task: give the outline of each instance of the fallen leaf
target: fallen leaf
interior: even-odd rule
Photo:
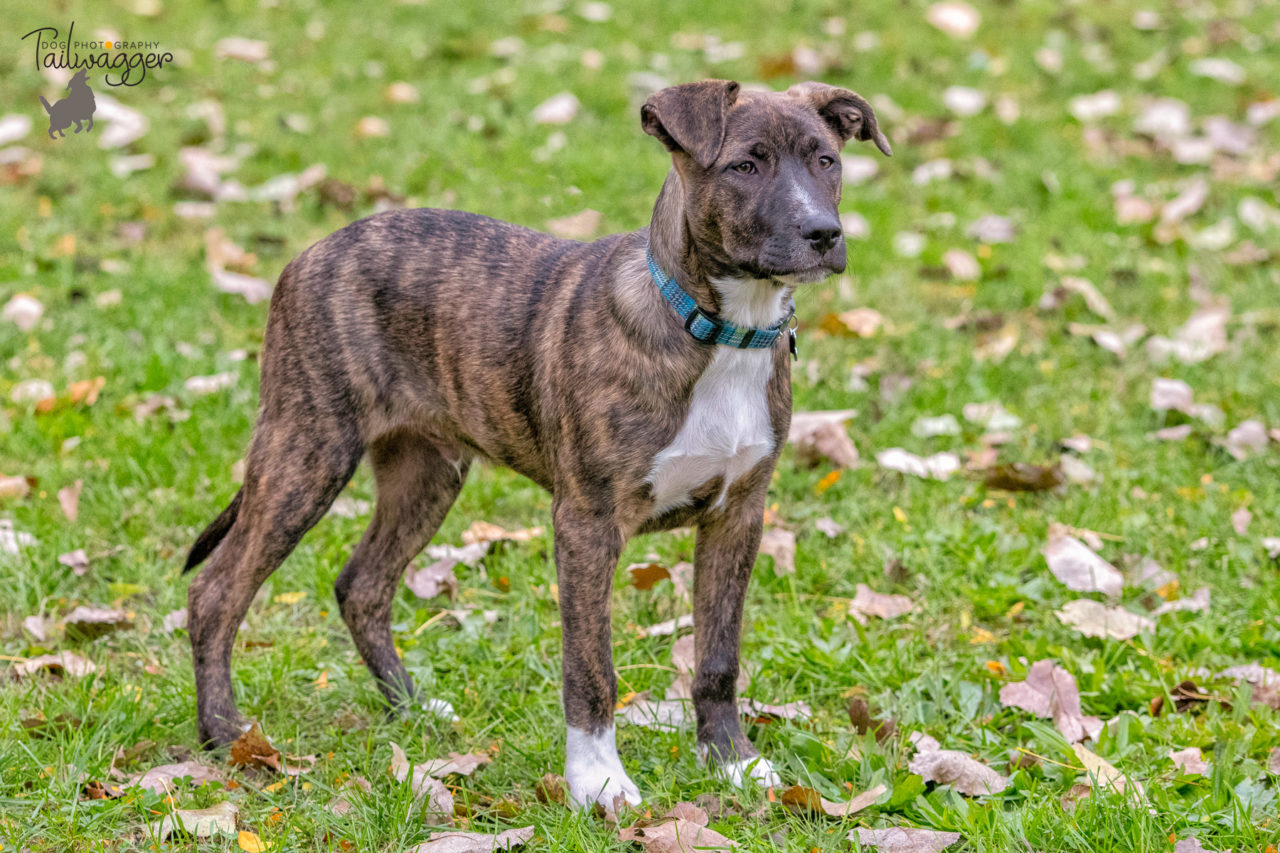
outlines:
[[[188,835],[197,838],[210,838],[216,835],[233,835],[237,833],[236,825],[237,809],[235,805],[229,802],[223,802],[205,809],[176,809],[160,821],[149,824],[149,832],[159,840],[163,841],[176,834]]]
[[[547,230],[552,234],[563,239],[586,241],[593,239],[600,229],[603,216],[600,211],[588,208],[570,216],[549,220],[547,224]]]
[[[469,776],[477,769],[491,762],[492,758],[486,753],[475,753],[461,754],[451,751],[448,758],[440,758],[428,760],[422,766],[425,773],[436,778],[443,778],[450,775]]]
[[[1051,490],[1061,485],[1064,481],[1063,472],[1060,466],[1045,466],[1026,463],[1012,463],[996,466],[988,470],[984,476],[984,484],[990,488],[1008,491],[1044,491]]]
[[[116,631],[133,627],[133,623],[126,612],[116,609],[79,606],[65,617],[64,622],[67,637],[75,641],[86,642]]]
[[[505,851],[522,847],[533,838],[535,827],[529,826],[516,829],[506,830],[495,834],[457,831],[433,832],[428,836],[429,840],[413,848],[409,853],[492,853],[496,851]]]
[[[1075,96],[1068,102],[1068,111],[1075,119],[1083,124],[1091,124],[1117,113],[1122,109],[1123,103],[1119,95],[1114,90],[1106,89],[1091,94]]]
[[[962,410],[965,419],[981,427],[988,432],[1005,432],[1016,429],[1021,426],[1022,422],[1018,416],[1006,410],[999,401],[989,401],[965,404]]]
[[[46,624],[44,618],[39,615],[32,615],[24,618],[22,622],[23,628],[31,634],[37,641],[42,643],[47,640]]]
[[[907,766],[910,772],[920,775],[924,781],[951,785],[957,792],[970,796],[978,796],[996,794],[1006,789],[1008,781],[993,769],[961,751],[939,749],[936,741],[931,738],[915,739],[918,750]]]
[[[76,576],[83,576],[88,572],[89,566],[89,561],[86,552],[82,549],[78,549],[58,556],[57,561],[61,564],[71,569]]]
[[[35,297],[20,293],[13,296],[5,305],[2,313],[3,319],[14,323],[21,332],[29,332],[35,329],[43,314],[44,309],[42,304]]]
[[[1187,774],[1195,774],[1206,775],[1209,763],[1202,758],[1201,750],[1196,747],[1189,747],[1178,751],[1169,751],[1168,756],[1177,768]]]
[[[532,113],[532,119],[537,124],[565,125],[572,121],[580,111],[581,105],[577,97],[570,92],[561,92],[547,99],[535,107]]]
[[[772,704],[761,702],[755,699],[742,697],[738,701],[739,714],[757,723],[777,720],[806,721],[812,717],[812,710],[808,703],[802,701],[798,701],[782,704]]]
[[[873,715],[870,705],[862,698],[855,696],[849,699],[848,712],[852,726],[860,734],[873,733],[877,742],[882,743],[892,738],[896,732],[896,722],[892,719],[879,720]]]
[[[170,634],[179,629],[184,629],[187,627],[188,613],[187,608],[182,608],[169,612],[163,619],[162,626],[163,631]]]
[[[1264,537],[1261,541],[1263,547],[1267,550],[1269,559],[1275,560],[1280,559],[1280,537]]]
[[[1055,725],[1070,743],[1096,737],[1103,727],[1100,718],[1083,715],[1076,681],[1071,674],[1050,660],[1040,660],[1032,665],[1024,681],[1004,685],[999,692],[1000,703],[1005,707],[1016,707],[1042,718],[1052,718]]]
[[[431,599],[442,593],[446,594],[451,602],[457,596],[459,583],[454,570],[457,561],[446,558],[436,561],[421,569],[407,571],[404,578],[405,585],[420,599]]]
[[[651,590],[656,583],[661,580],[670,579],[671,575],[667,568],[658,563],[648,562],[644,563],[634,563],[629,565],[626,570],[631,580],[632,586],[641,591]]]
[[[242,830],[238,832],[237,839],[238,846],[245,853],[265,853],[269,849],[270,845],[262,840],[256,833]]]
[[[683,818],[677,818],[655,824],[639,825],[619,829],[618,835],[620,840],[637,842],[648,853],[692,853],[696,851],[729,849],[738,847],[737,843],[713,830]]]
[[[1129,639],[1141,633],[1155,631],[1155,624],[1152,620],[1118,606],[1106,606],[1099,602],[1087,599],[1078,599],[1067,603],[1055,614],[1062,623],[1089,637],[1123,640]]]
[[[1230,431],[1221,443],[1231,456],[1238,460],[1243,461],[1267,448],[1269,437],[1265,425],[1256,420],[1245,420]]]
[[[1176,330],[1172,338],[1156,335],[1149,340],[1146,347],[1149,358],[1156,364],[1163,364],[1172,358],[1184,364],[1197,364],[1225,350],[1228,344],[1226,325],[1230,317],[1230,307],[1227,303],[1214,303],[1203,304],[1192,315],[1183,326]]]
[[[1191,596],[1169,601],[1160,605],[1150,614],[1157,618],[1168,613],[1181,611],[1192,612],[1205,612],[1209,609],[1211,593],[1209,587],[1200,587]]]
[[[393,755],[390,768],[393,778],[402,783],[411,778],[410,787],[416,799],[426,799],[426,811],[447,821],[452,821],[454,803],[452,793],[437,779],[432,777],[424,765],[415,765],[411,766],[405,754],[397,743],[390,743]]]
[[[904,595],[876,593],[865,584],[859,583],[856,588],[856,593],[849,605],[849,614],[860,623],[865,623],[868,616],[873,616],[885,619],[891,619],[915,611],[915,605],[909,597]]]
[[[98,139],[98,148],[105,150],[122,148],[136,141],[145,135],[149,129],[149,120],[145,115],[138,111],[125,106],[113,97],[99,91],[94,94],[96,107],[94,118],[106,122],[106,126]]]
[[[927,479],[946,480],[962,466],[957,454],[946,452],[934,454],[928,457],[920,457],[901,448],[891,448],[876,454],[877,464],[886,469]]]
[[[783,805],[794,811],[818,813],[834,817],[848,817],[871,806],[888,789],[883,785],[878,785],[846,802],[834,802],[821,797],[820,793],[815,789],[797,785],[785,790],[778,799]]]
[[[557,774],[547,773],[535,784],[535,794],[539,802],[547,805],[554,804],[564,806],[567,802],[568,785],[565,779]]]
[[[269,44],[265,41],[233,36],[221,39],[214,44],[214,56],[218,58],[229,58],[251,63],[260,63],[268,60]]]
[[[842,312],[836,315],[837,322],[848,332],[856,337],[865,338],[873,337],[881,328],[884,324],[884,317],[876,310],[865,307],[861,307]]]
[[[238,378],[237,373],[227,372],[205,376],[192,376],[185,381],[184,386],[188,392],[197,395],[208,395],[235,385]]]
[[[953,38],[967,40],[975,34],[980,24],[981,19],[977,10],[970,4],[956,0],[945,0],[931,4],[926,13],[926,19],[928,23]]]
[[[795,564],[796,542],[795,534],[781,528],[771,527],[762,534],[759,550],[760,554],[774,558],[774,574],[779,577],[795,573]]]
[[[15,662],[14,673],[20,677],[44,671],[57,675],[62,675],[79,678],[95,672],[97,668],[92,662],[77,653],[64,651],[56,654],[48,654]]]
[[[675,700],[671,699],[657,700],[646,697],[627,704],[618,714],[627,723],[657,730],[676,730],[684,728],[693,721],[691,702],[686,700]]]
[[[461,536],[465,546],[475,546],[486,545],[493,542],[507,540],[521,542],[528,542],[541,536],[544,532],[543,527],[535,527],[511,531],[505,529],[498,525],[478,519]],[[475,561],[467,559],[467,555],[459,555],[458,562],[474,565]]]
[[[1203,847],[1199,840],[1194,836],[1190,836],[1180,840],[1174,845],[1172,853],[1213,853],[1207,848]]]
[[[1252,513],[1245,507],[1241,507],[1231,514],[1231,520],[1232,526],[1237,535],[1244,536],[1247,534],[1249,526],[1252,520]]]
[[[1130,797],[1139,804],[1145,802],[1145,796],[1141,785],[1131,780],[1111,764],[1079,743],[1073,743],[1073,750],[1086,771],[1089,785],[1106,787],[1119,794],[1129,793]]]
[[[1050,526],[1048,542],[1042,552],[1052,574],[1070,589],[1079,592],[1101,592],[1109,596],[1119,596],[1123,583],[1123,575],[1113,566],[1100,557],[1080,540],[1071,535],[1063,525],[1055,523]]]
[[[845,527],[829,517],[822,517],[814,521],[815,528],[829,538],[833,539],[844,533]]]
[[[218,770],[195,761],[187,761],[179,763],[157,766],[132,776],[126,783],[125,787],[141,787],[162,795],[172,794],[176,787],[175,783],[182,779],[189,779],[191,785],[197,787],[206,783],[224,781],[225,777]]]
[[[255,304],[269,300],[273,291],[273,286],[271,282],[265,279],[219,268],[210,270],[210,275],[216,289],[223,293],[242,296],[248,304]]]
[[[679,630],[694,627],[694,617],[691,613],[639,629],[641,637],[667,636],[675,633]]]
[[[83,485],[83,480],[76,480],[74,483],[59,490],[57,494],[60,507],[67,520],[73,523],[77,521],[79,500]]]
[[[962,839],[959,833],[907,827],[894,827],[883,829],[858,828],[849,832],[847,838],[864,846],[889,853],[939,853]]]
[[[798,412],[793,415],[787,441],[796,446],[797,457],[805,464],[812,466],[826,460],[840,468],[855,467],[859,461],[859,454],[844,426],[844,422],[856,416],[856,410],[847,409],[826,411]]]
[[[282,773],[282,753],[273,746],[256,722],[232,743],[228,763],[237,767],[265,768]]]

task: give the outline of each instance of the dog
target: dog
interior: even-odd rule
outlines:
[[[668,87],[652,95],[641,109],[642,129],[662,142],[673,160],[647,228],[582,244],[462,211],[424,209],[381,213],[349,225],[311,246],[286,266],[273,293],[261,357],[260,407],[239,492],[193,544],[185,568],[209,561],[189,587],[189,630],[193,651],[199,737],[207,746],[227,745],[248,726],[234,703],[230,661],[238,627],[259,587],[325,513],[367,454],[378,488],[372,521],[335,583],[337,602],[359,652],[393,709],[403,712],[422,703],[396,651],[389,621],[404,567],[433,538],[476,458],[508,466],[550,491],[563,640],[563,707],[567,725],[566,776],[572,801],[581,806],[642,802],[617,753],[614,723],[616,692],[610,637],[611,586],[623,545],[634,534],[696,525],[694,598],[696,672],[692,686],[699,756],[736,783],[778,784],[777,774],[743,733],[735,693],[744,598],[759,546],[767,488],[789,428],[791,409],[789,342],[795,289],[845,269],[846,249],[837,212],[841,194],[840,151],[849,139],[870,140],[886,155],[893,153],[868,101],[848,90],[811,81],[777,94],[743,90],[733,81],[711,80]],[[451,716],[449,704],[435,699],[421,707]]]
[[[83,122],[88,121],[87,132],[93,129],[93,115],[96,110],[96,101],[92,90],[87,83],[87,69],[81,69],[71,78],[66,90],[69,94],[52,105],[41,95],[39,99],[50,118],[48,134],[51,139],[56,139],[53,132],[57,131],[60,137],[65,137],[64,129],[75,123],[75,133],[82,132]]]

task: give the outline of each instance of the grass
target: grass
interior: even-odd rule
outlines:
[[[1264,770],[1280,719],[1225,681],[1210,684],[1233,701],[1194,713],[1151,715],[1148,705],[1194,671],[1257,661],[1280,668],[1279,578],[1260,537],[1280,535],[1280,459],[1275,450],[1238,462],[1208,440],[1226,430],[1200,426],[1185,443],[1150,439],[1167,420],[1147,405],[1153,376],[1183,378],[1232,425],[1249,417],[1280,427],[1277,268],[1225,263],[1226,253],[1155,239],[1152,225],[1116,225],[1109,188],[1125,178],[1165,199],[1196,174],[1212,178],[1209,198],[1187,233],[1233,217],[1244,197],[1277,203],[1275,177],[1178,163],[1164,153],[1123,148],[1143,96],[1169,96],[1236,121],[1280,79],[1280,13],[1265,3],[1158,5],[1161,29],[1140,31],[1129,23],[1139,4],[978,3],[984,22],[972,41],[955,41],[924,23],[925,4],[794,3],[784,15],[765,2],[613,4],[611,19],[594,23],[561,3],[247,4],[119,4],[11,3],[11,34],[76,20],[78,35],[104,27],[175,50],[179,62],[114,97],[149,116],[152,129],[127,152],[154,154],[155,167],[118,179],[94,137],[48,141],[35,95],[51,93],[15,36],[0,64],[0,103],[37,121],[24,143],[43,160],[38,175],[9,174],[0,190],[0,302],[26,292],[44,303],[45,320],[29,334],[0,322],[0,474],[33,478],[30,496],[0,500],[0,514],[39,543],[16,557],[0,556],[0,652],[8,659],[76,647],[100,667],[87,679],[6,678],[0,688],[0,838],[6,850],[154,850],[142,827],[170,807],[154,794],[82,801],[81,786],[119,765],[129,771],[185,758],[195,750],[194,699],[186,634],[161,631],[162,616],[186,603],[180,561],[194,534],[228,502],[256,407],[256,366],[267,309],[215,291],[204,268],[204,231],[215,224],[258,258],[254,273],[270,279],[305,246],[374,207],[362,194],[350,211],[307,191],[291,211],[266,202],[222,202],[211,221],[175,217],[180,146],[218,144],[194,105],[214,100],[226,111],[226,149],[245,155],[234,176],[248,186],[322,162],[331,178],[364,189],[377,179],[412,205],[460,207],[538,227],[587,207],[602,211],[605,231],[643,226],[668,165],[659,145],[639,130],[635,73],[656,73],[672,82],[716,75],[782,87],[810,75],[875,96],[897,152],[868,184],[847,188],[842,210],[864,215],[871,235],[851,244],[848,276],[803,291],[796,409],[858,408],[849,430],[866,460],[834,481],[784,452],[769,503],[799,539],[796,574],[778,578],[762,556],[748,604],[743,656],[755,672],[750,696],[812,704],[813,721],[754,726],[752,736],[785,775],[837,800],[881,782],[890,789],[878,805],[845,822],[793,816],[707,778],[695,759],[693,735],[620,727],[622,758],[655,811],[708,792],[742,803],[713,824],[748,850],[845,850],[852,826],[923,825],[964,834],[955,850],[1164,851],[1191,833],[1212,850],[1260,850],[1280,842],[1275,779]],[[236,773],[237,787],[182,791],[182,807],[234,799],[242,822],[278,850],[409,850],[432,830],[404,788],[386,777],[392,740],[415,758],[490,749],[495,761],[459,785],[457,799],[477,805],[472,827],[535,825],[534,849],[624,850],[609,824],[536,801],[534,782],[563,765],[557,618],[549,535],[503,549],[477,569],[460,568],[461,604],[500,612],[497,622],[430,620],[445,603],[400,594],[393,613],[397,641],[420,686],[457,706],[460,724],[387,720],[332,602],[332,583],[368,518],[326,517],[266,585],[241,632],[235,664],[240,703],[287,752],[320,754],[318,766],[295,783]],[[1052,615],[1072,594],[1051,577],[1040,554],[1051,521],[1108,533],[1103,556],[1148,555],[1179,576],[1182,591],[1211,587],[1209,611],[1161,617],[1158,630],[1124,642],[1081,638]],[[1102,481],[1043,494],[998,493],[963,475],[944,483],[902,477],[873,464],[879,449],[976,451],[981,435],[916,439],[914,420],[997,399],[1024,421],[999,452],[1002,461],[1053,462],[1057,439],[1082,431],[1099,441],[1085,457]],[[1167,335],[1189,316],[1194,275],[1232,303],[1231,346],[1203,364],[1154,366],[1138,346],[1123,361],[1067,330],[1068,322],[1097,322],[1078,300],[1046,313],[1035,306],[1058,279],[1055,257],[1095,283],[1120,314]],[[1081,776],[1073,753],[1051,725],[999,706],[998,689],[1047,656],[1077,676],[1086,713],[1121,720],[1092,747],[1148,789],[1150,810],[1098,795],[1065,812],[1060,798]],[[636,639],[635,629],[682,612],[667,583],[641,593],[620,573],[614,597],[615,655],[622,691],[666,688],[671,638]],[[1043,757],[997,797],[968,799],[908,772],[912,731],[923,731],[1000,769],[1018,748]],[[479,467],[436,540],[455,543],[477,518],[512,527],[549,526],[549,497],[513,473]],[[33,613],[56,620],[80,603],[124,606],[137,626],[79,646],[56,633],[42,645],[19,627]],[[938,139],[920,121],[945,115],[941,90],[956,83],[1014,99],[1021,116],[1008,126],[989,107]],[[62,403],[46,415],[9,399],[17,381],[46,378],[63,396],[70,381],[106,377],[95,405]],[[1100,124],[1116,143],[1100,154],[1067,109],[1071,96],[1115,89],[1125,108]],[[845,607],[857,584],[912,596],[917,613],[859,626]],[[978,358],[979,333],[942,324],[962,312],[995,316],[1019,337],[1004,360]],[[882,744],[852,731],[844,708],[855,694],[898,721],[898,735]],[[824,333],[824,318],[857,305],[876,308],[887,323],[870,339]],[[672,533],[633,541],[622,561],[692,559],[693,537]],[[213,58],[212,43],[230,34],[268,40],[274,67]],[[564,89],[581,98],[582,114],[563,129],[534,125],[532,107]],[[1011,217],[1018,229],[1013,242],[979,246],[965,229],[987,213]],[[375,790],[343,818],[325,810],[344,777],[364,774]],[[981,280],[958,284],[936,270],[951,247],[979,256]],[[1246,72],[1238,87],[1192,74],[1198,56],[1229,57]],[[1176,775],[1166,753],[1199,745],[1211,762],[1208,776]],[[824,71],[801,76],[784,61],[801,44],[831,57]],[[187,392],[186,378],[230,371],[234,387],[205,397]],[[954,177],[918,186],[913,168],[941,157],[954,162]],[[65,519],[55,493],[82,479],[79,521]],[[155,394],[173,397],[175,413],[135,418],[135,405]],[[382,92],[397,79],[419,88],[418,104],[388,104]],[[923,254],[906,259],[892,248],[899,231],[924,234]],[[366,114],[385,118],[390,136],[359,139],[354,128]],[[1032,57],[1046,44],[1061,50],[1063,70],[1050,75]],[[56,561],[78,547],[93,561],[81,578]],[[1146,80],[1130,70],[1163,49],[1169,62]],[[713,56],[697,45],[704,33],[743,47]],[[1258,163],[1280,142],[1276,123],[1260,129]],[[511,60],[492,56],[493,42],[516,35],[521,47]],[[1280,230],[1237,235],[1280,252]],[[830,515],[848,531],[829,541],[812,523]],[[1153,594],[1130,586],[1122,603],[1145,612]],[[347,494],[372,501],[372,480],[361,470]],[[1242,506],[1254,514],[1248,533],[1237,535],[1228,520]],[[853,365],[869,368],[869,388],[849,390]],[[519,814],[497,818],[487,803],[514,799]],[[32,733],[22,720],[64,720]]]

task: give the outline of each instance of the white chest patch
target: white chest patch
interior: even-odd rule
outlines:
[[[692,491],[718,477],[723,477],[723,487],[715,505],[722,503],[731,484],[774,450],[773,432],[765,389],[772,373],[774,354],[770,349],[744,350],[718,346],[712,360],[695,385],[687,417],[675,439],[656,456],[648,480],[655,496],[653,517],[690,502]],[[768,326],[782,317],[782,289],[770,282],[732,280],[714,282],[722,297],[724,316],[739,325]]]

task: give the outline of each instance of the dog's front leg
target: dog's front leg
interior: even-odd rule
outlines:
[[[612,517],[558,503],[553,512],[555,550],[563,639],[563,701],[567,726],[566,775],[572,801],[580,807],[598,803],[612,810],[619,795],[634,806],[642,801],[638,789],[625,772],[617,754],[614,721],[617,687],[612,661],[610,620],[612,581],[623,544],[622,531]]]
[[[747,780],[754,780],[767,788],[781,783],[770,762],[761,756],[742,731],[735,687],[739,671],[741,625],[746,591],[761,539],[765,489],[759,491],[743,498],[699,524],[695,551],[694,608],[695,634],[695,672],[692,693],[697,720],[697,741],[700,755],[739,788]]]

